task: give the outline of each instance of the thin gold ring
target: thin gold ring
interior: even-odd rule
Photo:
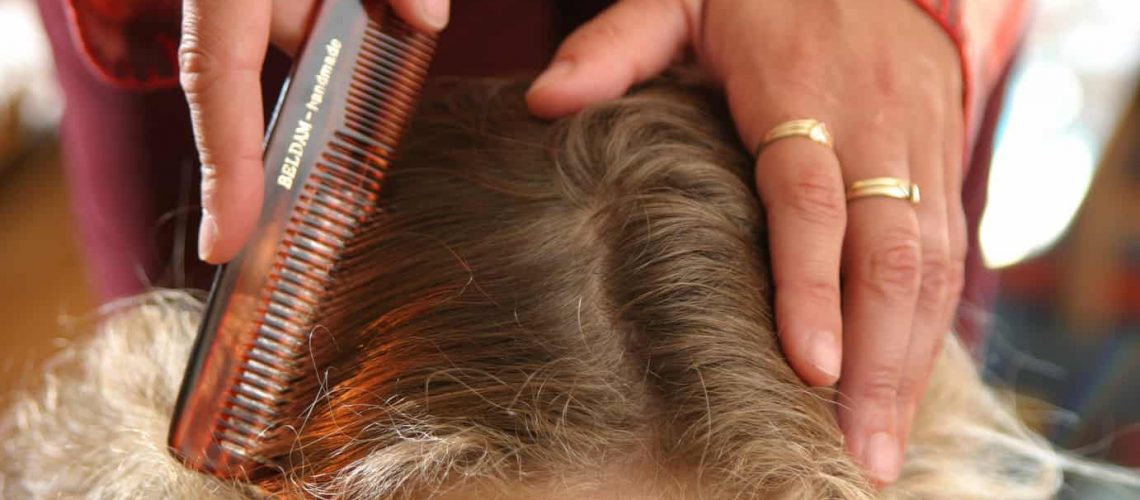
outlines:
[[[918,185],[903,179],[892,177],[877,177],[854,182],[847,190],[846,197],[848,202],[861,198],[878,196],[906,200],[916,205],[921,201],[921,194]]]
[[[774,142],[782,139],[794,137],[803,137],[834,150],[832,136],[824,123],[814,119],[794,119],[779,124],[772,128],[766,135],[755,153],[758,158],[762,151]]]

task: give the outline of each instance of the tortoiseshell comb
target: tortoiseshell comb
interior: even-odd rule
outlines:
[[[313,364],[310,337],[344,249],[378,208],[377,200],[400,139],[416,103],[434,51],[435,37],[414,30],[395,17],[382,0],[325,0],[319,10],[270,125],[264,152],[266,194],[257,230],[242,252],[218,272],[182,386],[169,434],[169,447],[189,467],[221,477],[249,478],[273,470],[277,456],[265,443],[277,434],[297,398],[314,399],[312,380],[321,369]]]

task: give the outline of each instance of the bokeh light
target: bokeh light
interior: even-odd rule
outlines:
[[[1012,265],[1047,250],[1063,236],[1083,202],[1096,171],[1100,154],[1115,127],[1134,85],[1140,60],[1140,0],[1041,0],[1038,18],[1034,23],[1023,59],[1011,82],[1005,115],[1001,124],[990,177],[988,204],[980,228],[980,246],[987,265],[998,268]]]

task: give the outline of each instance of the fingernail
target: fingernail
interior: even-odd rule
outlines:
[[[198,237],[198,253],[200,260],[205,261],[213,252],[213,248],[216,242],[218,233],[218,228],[214,217],[208,212],[204,211],[200,225]]]
[[[863,462],[869,473],[875,481],[885,484],[893,483],[899,477],[901,466],[900,454],[898,442],[889,432],[881,431],[872,435],[865,444],[863,452]]]
[[[559,60],[551,64],[532,84],[528,92],[533,92],[551,84],[570,75],[573,69],[574,63],[569,60]]]
[[[441,30],[448,24],[449,18],[449,0],[422,0],[420,4],[421,12],[426,22],[435,30]]]
[[[828,376],[834,378],[838,378],[841,368],[841,353],[836,341],[836,337],[831,331],[817,331],[812,335],[810,349],[811,363],[819,370]]]

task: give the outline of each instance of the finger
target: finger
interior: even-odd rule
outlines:
[[[959,108],[947,109],[948,120],[943,133],[944,182],[948,227],[948,235],[952,270],[949,294],[952,299],[950,305],[952,322],[957,318],[957,307],[963,291],[965,266],[968,248],[968,227],[963,205],[963,179],[966,167],[963,159],[965,155],[964,128],[964,118]],[[959,85],[951,86],[950,94],[945,101],[949,103],[958,102],[954,97],[960,95]]]
[[[535,80],[527,94],[527,102],[532,112],[539,116],[551,118],[574,112],[591,103],[617,97],[625,93],[631,85],[651,77],[663,70],[679,55],[689,39],[690,32],[684,3],[673,0],[626,0],[617,3],[575,31],[563,42],[547,70]]]
[[[912,173],[914,182],[922,188],[923,198],[916,208],[921,235],[922,260],[921,264],[922,275],[907,355],[899,388],[898,405],[900,452],[904,452],[914,414],[925,390],[935,355],[949,329],[954,301],[950,294],[955,269],[951,259],[943,159],[942,127],[934,125],[933,130],[923,129],[912,135],[911,142]],[[926,124],[938,124],[939,120],[928,120]]]
[[[944,188],[946,203],[951,270],[949,289],[950,299],[947,303],[952,330],[958,315],[958,306],[962,296],[965,282],[965,265],[967,258],[969,238],[967,220],[963,205],[963,180],[967,166],[964,160],[966,152],[964,116],[959,106],[952,106],[946,110],[943,136]],[[951,78],[952,85],[946,90],[945,103],[960,103],[961,89],[961,78]],[[955,68],[954,76],[958,75],[960,70]]]
[[[244,243],[256,222],[263,194],[261,154],[263,128],[261,94],[259,76],[268,43],[271,14],[271,0],[249,0],[238,2],[227,0],[187,0],[184,4],[182,41],[179,50],[181,84],[188,101],[202,168],[202,197],[203,217],[199,233],[199,255],[204,260],[215,263],[229,260]]]
[[[273,5],[271,39],[273,44],[291,56],[296,53],[305,35],[307,26],[317,4],[316,0],[276,0]],[[437,32],[445,28],[449,21],[450,0],[390,0],[391,7],[405,22],[419,30],[429,32]]]
[[[440,31],[445,28],[449,21],[450,0],[390,0],[389,2],[394,11],[406,22],[413,27],[419,30],[432,33]]]
[[[844,360],[840,389],[846,400],[840,411],[840,421],[846,436],[849,449],[878,484],[890,484],[897,478],[901,467],[900,438],[896,413],[898,389],[907,352],[916,301],[920,283],[921,259],[918,221],[913,207],[908,201],[882,197],[867,197],[848,202],[848,226],[844,246],[843,274]],[[899,130],[872,123],[846,128],[862,140],[840,143],[839,157],[843,167],[847,186],[856,180],[885,176],[910,179],[905,142]]]
[[[963,178],[966,166],[963,161],[965,151],[963,117],[955,108],[952,113],[944,134],[945,145],[944,150],[944,188],[946,203],[951,270],[949,289],[950,300],[948,304],[951,324],[956,320],[958,307],[963,291],[965,280],[965,265],[967,257],[969,237],[967,220],[963,205]],[[947,102],[956,102],[948,99]]]
[[[270,40],[275,46],[291,56],[296,54],[305,35],[306,27],[309,26],[317,4],[317,0],[274,0],[272,10],[272,19]]]
[[[758,191],[766,209],[773,277],[775,286],[776,324],[782,347],[792,367],[803,380],[811,385],[822,386],[834,384],[840,375],[842,351],[842,324],[840,316],[839,265],[846,218],[843,183],[839,164],[834,152],[824,146],[802,138],[781,139],[765,148],[757,162],[756,173]]]

